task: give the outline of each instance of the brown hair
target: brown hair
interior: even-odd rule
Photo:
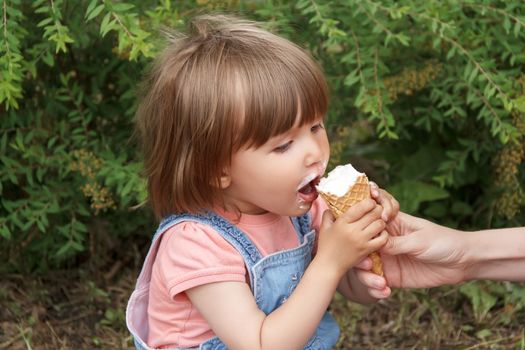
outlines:
[[[313,121],[326,113],[328,101],[328,91],[322,71],[312,58],[302,49],[285,39],[260,28],[256,23],[224,15],[208,15],[197,17],[191,22],[189,35],[169,36],[168,44],[156,60],[150,73],[144,83],[145,93],[138,108],[136,121],[142,140],[144,151],[145,174],[148,182],[149,200],[157,217],[184,212],[197,213],[223,203],[220,185],[220,177],[230,164],[232,154],[244,147],[259,147],[272,137],[287,131],[295,124],[300,105],[300,125]]]

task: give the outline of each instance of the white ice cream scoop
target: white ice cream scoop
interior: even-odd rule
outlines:
[[[317,186],[318,191],[328,193],[340,197],[345,195],[349,189],[356,181],[359,176],[366,175],[363,173],[359,172],[350,164],[336,166],[332,171],[330,171],[326,177],[321,178],[319,183]]]

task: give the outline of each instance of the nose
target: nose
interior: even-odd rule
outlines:
[[[305,165],[308,167],[319,164],[320,162],[324,162],[329,156],[325,154],[329,148],[327,142],[323,138],[317,137],[315,135],[311,135],[308,137],[308,141],[305,147],[306,152],[305,161]]]

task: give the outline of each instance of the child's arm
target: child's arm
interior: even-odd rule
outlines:
[[[302,349],[314,333],[330,303],[338,283],[347,270],[373,251],[377,250],[386,242],[387,236],[383,231],[385,223],[380,219],[382,208],[370,200],[365,200],[353,207],[334,222],[331,215],[328,211],[324,213],[317,252],[298,285],[286,302],[267,316],[257,306],[248,284],[233,282],[222,282],[208,284],[193,288],[186,292],[191,301],[207,321],[214,332],[231,349]]]

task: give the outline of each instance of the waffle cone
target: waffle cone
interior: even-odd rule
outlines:
[[[328,205],[332,213],[336,219],[345,212],[353,205],[366,198],[370,198],[370,191],[368,179],[365,175],[361,175],[356,180],[353,186],[350,187],[346,194],[340,197],[325,192],[319,191],[319,195],[323,198]],[[378,252],[374,252],[369,255],[373,263],[372,271],[376,274],[382,276],[384,275],[380,256]]]

